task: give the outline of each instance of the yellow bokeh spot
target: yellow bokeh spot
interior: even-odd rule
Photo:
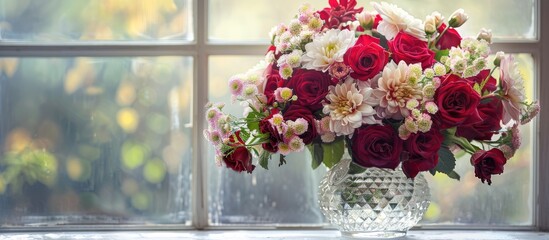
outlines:
[[[78,180],[82,177],[84,169],[83,168],[81,161],[77,158],[74,158],[72,157],[68,159],[66,163],[66,170],[68,175],[70,179],[74,181]]]
[[[4,149],[7,151],[20,152],[28,148],[32,148],[34,147],[30,133],[25,129],[21,128],[16,128],[9,133],[6,139]]]
[[[131,83],[126,81],[122,81],[124,82],[121,82],[117,92],[116,99],[118,104],[122,106],[126,106],[131,104],[135,101],[136,97],[136,91],[135,86]]]
[[[148,157],[149,151],[146,147],[139,144],[134,143],[130,142],[125,142],[122,147],[121,152],[121,156],[123,164],[127,169],[132,170],[142,165],[147,157]]]
[[[137,128],[139,124],[139,115],[138,115],[137,111],[132,108],[123,108],[118,111],[117,116],[117,121],[119,125],[125,132],[130,133],[134,133]]]
[[[81,88],[85,86],[89,86],[95,81],[96,71],[95,73],[94,63],[91,59],[87,58],[77,58],[74,67],[68,71],[65,78],[64,87],[66,93],[71,94],[75,92]]]
[[[157,160],[152,160],[147,162],[144,167],[143,170],[143,174],[145,179],[149,182],[155,184],[162,182],[164,180],[166,173],[166,166],[164,162],[162,160],[156,159]]]
[[[424,215],[424,218],[427,220],[431,221],[436,220],[440,217],[441,213],[441,210],[439,205],[435,202],[431,202],[429,206]]]
[[[0,73],[3,71],[6,75],[6,76],[10,78],[14,75],[16,71],[18,66],[19,60],[18,58],[2,58],[0,61]]]
[[[131,197],[131,203],[134,208],[141,210],[145,210],[149,208],[151,200],[149,194],[142,192],[138,192]]]

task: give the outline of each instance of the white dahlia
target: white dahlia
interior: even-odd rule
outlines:
[[[353,31],[346,30],[330,29],[321,36],[317,37],[311,42],[305,45],[306,52],[302,59],[303,67],[307,69],[312,69],[322,71],[326,71],[329,67],[329,66],[335,62],[343,62],[343,56],[348,48],[352,47],[356,41],[356,38]]]
[[[525,108],[523,104],[526,100],[524,86],[524,81],[518,69],[517,63],[514,60],[513,55],[507,55],[501,60],[500,67],[500,80],[502,85],[503,95],[503,104],[504,110],[503,119],[503,123],[506,124],[513,120],[518,123],[520,121],[522,109]]]
[[[393,4],[391,4],[384,2],[379,3],[375,2],[371,2],[372,5],[377,12],[381,15],[382,19],[377,27],[377,31],[383,35],[389,40],[393,39],[398,33],[398,32],[403,31],[412,35],[422,40],[427,40],[426,38],[423,21],[415,18],[411,15],[402,9]]]
[[[409,66],[404,61],[400,61],[398,65],[392,61],[386,65],[382,73],[382,77],[378,79],[378,87],[375,91],[375,95],[380,99],[379,107],[378,109],[380,117],[387,118],[401,119],[405,117],[409,116],[410,112],[406,107],[407,102],[412,99],[421,100],[422,96],[422,87],[415,81],[410,81],[409,76],[410,75]]]
[[[330,91],[326,98],[329,102],[324,104],[323,113],[329,114],[330,120],[329,127],[331,132],[333,132],[337,135],[349,135],[353,133],[356,128],[358,128],[364,124],[373,124],[377,123],[375,118],[376,112],[373,107],[380,101],[374,98],[373,89],[365,85],[357,84],[353,79],[349,78],[346,81],[335,86],[330,86]]]

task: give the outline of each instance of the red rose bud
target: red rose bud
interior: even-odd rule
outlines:
[[[409,64],[421,63],[423,69],[430,67],[435,63],[435,53],[429,49],[426,42],[419,39],[413,36],[401,31],[396,35],[394,39],[388,42],[389,48],[392,53],[392,57],[395,63],[403,61]]]
[[[459,47],[461,43],[462,38],[460,35],[454,28],[448,27],[446,31],[444,32],[443,32],[446,26],[445,24],[440,24],[442,25],[438,28],[439,33],[443,33],[439,38],[436,44],[436,47],[441,50],[450,49],[453,47]]]
[[[367,125],[356,130],[351,140],[352,142],[352,149],[353,161],[359,165],[366,168],[369,167],[373,167],[394,169],[400,164],[400,157],[403,147],[402,141],[393,127],[389,125]]]
[[[482,92],[486,91],[493,92],[497,89],[497,83],[495,78],[490,75],[490,70],[486,69],[481,71],[477,75],[472,77],[466,78],[470,85],[474,87],[474,83],[478,83],[480,86],[484,80],[489,76],[489,77],[485,84],[483,90],[482,88]]]
[[[231,152],[223,157],[223,160],[227,167],[230,168],[235,171],[239,172],[245,171],[251,174],[255,167],[252,163],[252,156],[248,149],[247,148],[242,146],[243,147],[238,147],[236,148]]]
[[[373,29],[377,29],[378,26],[380,21],[382,20],[382,18],[380,14],[377,14],[375,17],[374,22],[372,28]]]
[[[412,134],[404,143],[404,149],[408,154],[407,159],[403,159],[402,166],[403,171],[408,178],[413,178],[421,171],[426,171],[434,168],[438,163],[438,151],[440,148],[443,141],[443,136],[437,129],[433,128],[432,130],[426,133],[419,132],[416,134]]]
[[[477,151],[476,153],[472,155],[471,159],[471,163],[475,168],[475,176],[479,178],[484,183],[486,180],[490,186],[491,184],[491,175],[503,173],[505,164],[507,160],[501,150],[496,148],[494,148],[488,151],[482,150]]]
[[[379,39],[368,35],[361,35],[358,39],[354,46],[348,49],[344,56],[344,63],[352,68],[351,77],[363,81],[367,81],[371,79],[381,72],[389,60],[389,54],[380,44]]]

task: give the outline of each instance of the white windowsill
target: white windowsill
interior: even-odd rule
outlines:
[[[211,231],[116,231],[94,232],[61,232],[39,233],[0,233],[0,240],[29,239],[27,240],[50,239],[62,240],[69,239],[119,240],[138,239],[162,240],[166,239],[170,240],[191,239],[195,240],[210,239],[228,240],[235,239],[241,240],[268,239],[272,240],[335,239],[343,239],[338,231],[330,230],[297,230],[239,231],[232,231],[228,230],[218,231],[209,230]],[[499,231],[484,231],[444,230],[437,230],[417,231],[409,231],[407,236],[395,239],[422,240],[446,240],[450,239],[465,240],[514,240],[518,239],[525,240],[549,240],[549,233],[539,232]]]

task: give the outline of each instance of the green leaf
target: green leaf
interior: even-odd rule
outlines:
[[[326,167],[331,168],[340,161],[344,153],[344,141],[342,137],[341,137],[339,138],[338,138],[334,141],[330,143],[324,143],[322,144],[323,154],[323,159],[322,161]]]
[[[449,49],[445,49],[447,50],[442,50],[436,51],[435,59],[440,62],[441,58],[444,56],[449,56]]]
[[[311,165],[313,169],[314,169],[318,168],[323,161],[323,152],[322,145],[319,143],[313,143],[307,146],[310,152],[312,157],[312,161]]]
[[[349,170],[348,173],[351,174],[358,174],[363,172],[366,171],[366,168],[364,168],[357,164],[353,162],[351,162],[349,166]]]
[[[457,172],[453,171],[449,172],[451,173],[446,173],[447,176],[453,179],[455,179],[459,181],[460,180],[460,176]]]
[[[436,172],[435,168],[433,168],[428,171],[432,174],[431,175],[435,176]]]
[[[271,156],[271,153],[267,151],[264,150],[260,156],[259,159],[259,165],[265,169],[269,170],[268,169],[268,162]]]
[[[435,168],[436,171],[441,172],[447,174],[451,173],[454,169],[456,164],[456,160],[454,156],[450,150],[446,147],[444,146],[440,148],[438,152],[439,156],[439,161]]]
[[[481,86],[477,83],[475,83],[473,87],[473,88],[479,95],[483,94],[481,92]]]

